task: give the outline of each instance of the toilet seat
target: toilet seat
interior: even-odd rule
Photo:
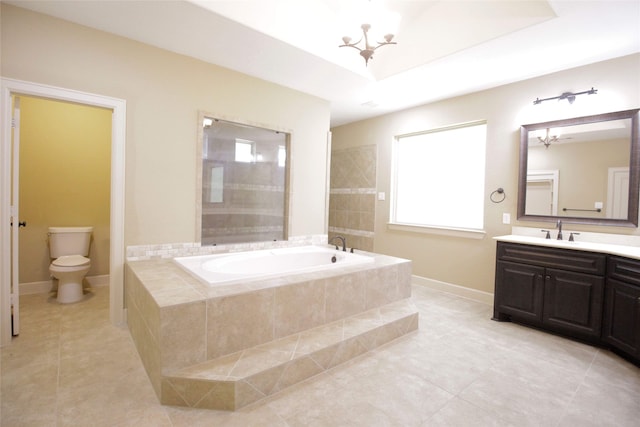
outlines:
[[[51,264],[52,266],[65,267],[78,267],[90,264],[90,259],[80,255],[66,255],[58,258],[54,260]]]

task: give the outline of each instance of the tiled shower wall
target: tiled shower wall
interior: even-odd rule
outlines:
[[[336,235],[340,235],[346,238],[348,247],[373,252],[375,216],[377,148],[375,145],[365,146],[332,151],[330,174],[329,231],[329,239]]]
[[[283,240],[285,223],[285,168],[278,165],[277,154],[270,154],[277,161],[264,161],[252,163],[235,162],[235,146],[228,143],[226,147],[218,141],[218,150],[215,154],[215,160],[204,160],[203,168],[202,243],[206,245],[215,244],[226,244],[259,241]],[[212,167],[223,168],[223,200],[216,203],[208,203],[209,182]],[[261,147],[262,152],[266,154],[267,147]]]

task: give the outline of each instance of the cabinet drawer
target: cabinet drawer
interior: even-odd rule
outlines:
[[[606,255],[602,254],[575,250],[543,247],[539,246],[498,242],[497,251],[497,255],[498,259],[502,260],[572,271],[604,276],[606,267]]]
[[[610,256],[608,263],[608,277],[614,278],[626,282],[626,283],[636,285],[640,287],[640,260],[636,260],[632,259],[615,256]]]

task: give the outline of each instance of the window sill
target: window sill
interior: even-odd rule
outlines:
[[[427,234],[440,235],[473,239],[483,239],[487,233],[483,230],[465,229],[418,225],[412,224],[388,223],[387,228],[388,230]]]

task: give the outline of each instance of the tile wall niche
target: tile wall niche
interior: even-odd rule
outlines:
[[[367,251],[373,251],[375,214],[377,149],[375,145],[365,146],[332,151],[330,175],[329,230],[329,239],[336,235],[344,236],[347,241],[347,246]]]

